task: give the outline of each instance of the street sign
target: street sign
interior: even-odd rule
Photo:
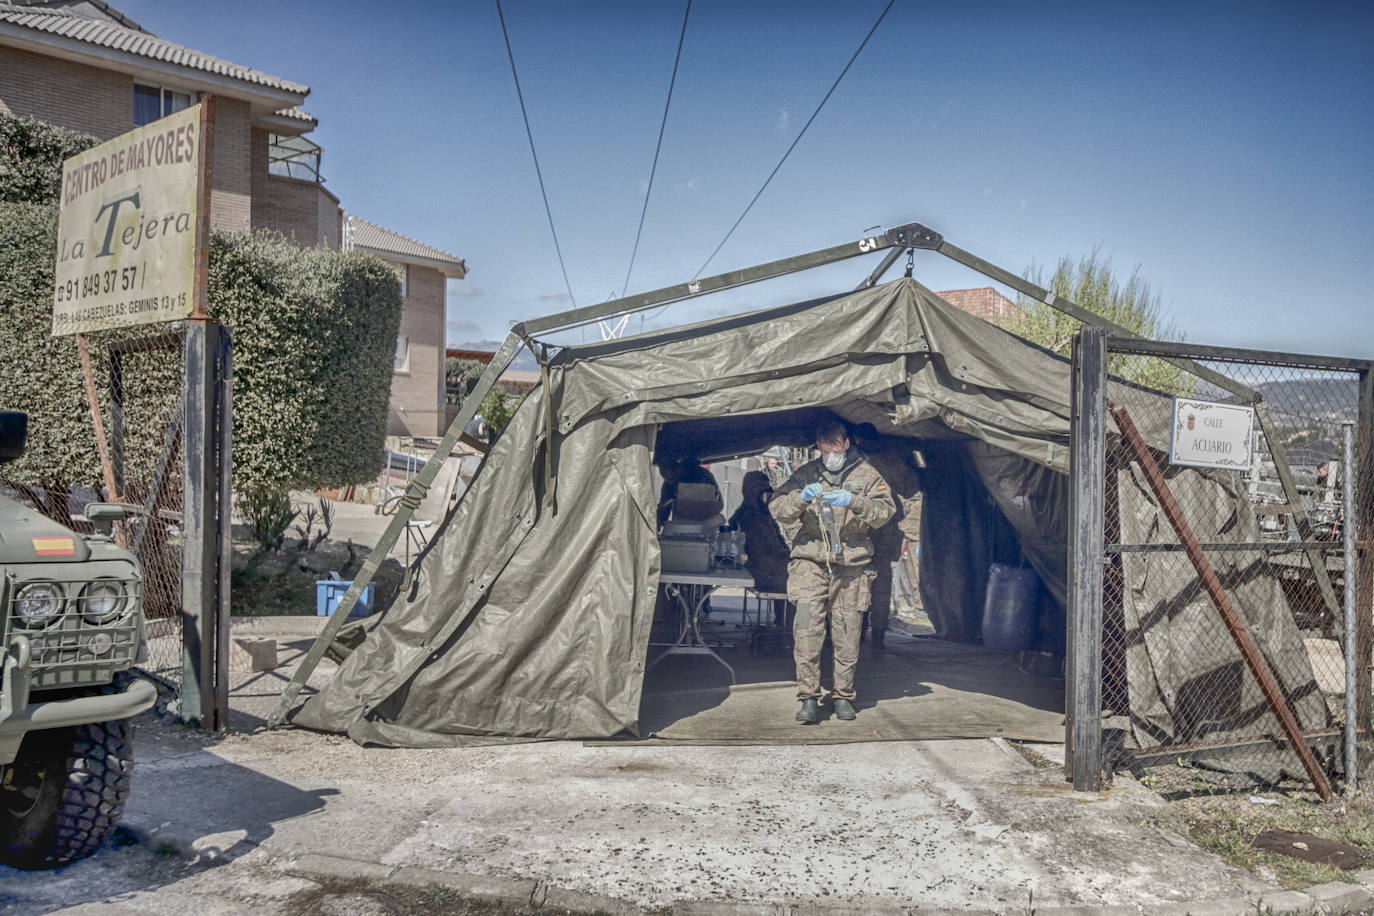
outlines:
[[[1173,401],[1173,417],[1170,448],[1170,464],[1247,471],[1252,467],[1255,413],[1252,407],[1202,400],[1175,397]]]
[[[52,331],[56,336],[183,319],[191,315],[195,302],[196,265],[203,135],[202,106],[198,104],[122,135],[63,162]]]

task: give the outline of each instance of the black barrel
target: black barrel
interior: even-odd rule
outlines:
[[[1014,653],[1032,649],[1036,638],[1040,589],[1039,580],[1033,570],[993,564],[990,568],[982,625],[982,635],[984,646],[995,651]]]

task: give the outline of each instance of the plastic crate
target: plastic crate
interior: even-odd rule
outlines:
[[[353,581],[327,580],[316,580],[316,616],[331,616],[336,609],[351,585]],[[349,615],[351,617],[363,617],[372,614],[375,584],[370,582],[363,591]]]

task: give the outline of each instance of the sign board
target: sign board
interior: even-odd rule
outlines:
[[[1174,398],[1170,450],[1170,463],[1176,465],[1219,468],[1247,471],[1252,467],[1253,453],[1254,408],[1195,399]]]
[[[197,229],[200,203],[201,107],[199,103],[109,141],[63,162],[52,331],[56,336],[183,319],[190,315],[194,306]]]

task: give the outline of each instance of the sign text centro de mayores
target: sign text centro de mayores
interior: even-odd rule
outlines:
[[[1171,435],[1170,464],[1247,471],[1252,467],[1254,412],[1252,407],[1176,397],[1173,403],[1173,421]]]
[[[56,336],[187,318],[194,306],[194,293],[201,105],[196,105],[113,139],[63,162],[52,332]]]

